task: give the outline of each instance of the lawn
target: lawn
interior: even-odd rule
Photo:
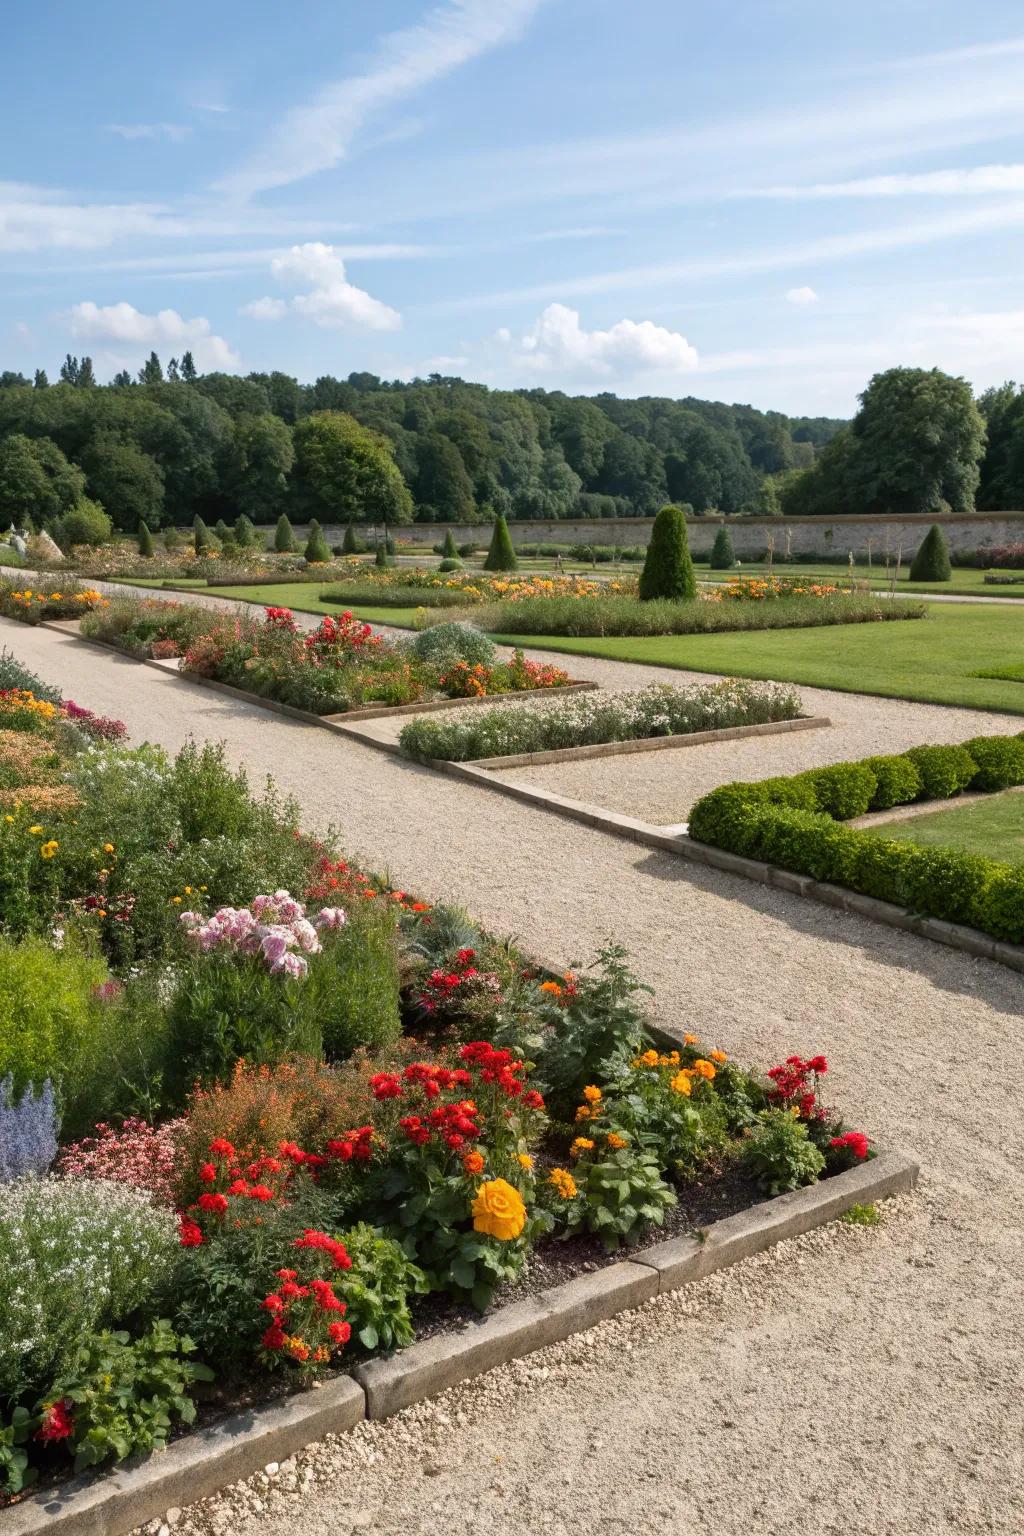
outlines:
[[[206,589],[210,595],[231,598],[258,604],[279,607],[287,607],[297,611],[321,614],[338,614],[346,606],[365,622],[405,628],[413,628],[412,616],[416,609],[378,605],[345,605],[321,601],[316,583],[271,583],[264,586],[254,585],[211,587]]]
[[[839,625],[808,629],[633,638],[591,638],[494,636],[504,643],[647,664],[906,698],[918,701],[1024,713],[1024,688],[1017,682],[975,676],[977,670],[1009,665],[1024,654],[1024,614],[1008,606],[951,604],[931,608],[926,619],[908,623]]]
[[[1024,795],[1017,791],[1006,791],[971,803],[862,829],[878,836],[910,842],[923,847],[953,847],[997,861],[1024,863]]]

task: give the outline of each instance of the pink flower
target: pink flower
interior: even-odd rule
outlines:
[[[346,921],[346,916],[344,910],[338,907],[326,907],[321,909],[314,919],[315,926],[321,930],[333,931],[342,927]]]
[[[308,971],[308,963],[303,957],[290,953],[286,953],[278,965],[270,967],[274,973],[282,973],[296,980],[304,978]]]

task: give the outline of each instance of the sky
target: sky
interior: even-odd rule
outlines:
[[[390,379],[450,373],[494,386],[715,398],[800,414],[850,415],[871,373],[896,364],[945,368],[984,388],[1024,373],[1024,12],[1010,0],[716,0],[308,0],[286,7],[273,0],[177,0],[173,7],[116,0],[40,0],[8,8],[0,104],[0,369],[56,371],[66,351],[91,354],[100,380],[156,351],[165,359],[190,348],[201,370],[282,370],[306,381],[363,369]]]

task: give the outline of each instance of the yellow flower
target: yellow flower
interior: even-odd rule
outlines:
[[[615,1133],[610,1132],[607,1137],[607,1145],[614,1150],[622,1149],[628,1145],[627,1138],[622,1137]]]
[[[52,839],[41,845],[40,850],[41,857],[46,860],[52,859],[56,853],[59,847],[59,843]]]
[[[193,894],[193,888],[189,885],[184,886],[184,894],[189,895]]]
[[[5,818],[6,823],[13,824],[15,819],[13,815],[6,815]]]
[[[573,1177],[569,1171],[561,1168],[554,1168],[549,1175],[548,1182],[564,1200],[570,1200],[576,1197],[578,1192],[577,1186]]]
[[[672,1079],[670,1085],[673,1091],[684,1096],[691,1096],[691,1080],[690,1075],[687,1071],[682,1070]]]
[[[182,896],[175,896],[171,898],[172,904],[176,905],[181,904],[182,900]]]
[[[577,1137],[573,1142],[570,1150],[570,1154],[575,1157],[579,1156],[585,1151],[593,1150],[595,1144],[593,1140],[583,1137]]]
[[[709,1081],[713,1080],[716,1075],[716,1068],[710,1061],[700,1058],[693,1063],[692,1070],[699,1075]]]
[[[655,1050],[649,1049],[636,1059],[635,1065],[641,1065],[650,1067],[657,1066],[659,1061],[658,1054]]]
[[[103,851],[107,853],[111,853],[115,852],[113,843],[108,842],[103,845]]]
[[[40,835],[44,830],[42,825],[37,824],[30,827],[28,830],[31,835]]]
[[[504,1241],[514,1240],[519,1237],[525,1225],[526,1211],[522,1198],[516,1189],[502,1178],[483,1183],[479,1188],[472,1206],[474,1230]]]
[[[587,1085],[583,1091],[583,1097],[592,1105],[599,1103],[602,1098],[602,1090],[597,1085]]]
[[[711,1060],[717,1063],[721,1064],[728,1061],[728,1054],[720,1050],[712,1050],[709,1054]]]
[[[534,1166],[534,1160],[531,1155],[524,1153],[517,1154],[517,1160],[522,1168],[527,1171],[531,1171]]]

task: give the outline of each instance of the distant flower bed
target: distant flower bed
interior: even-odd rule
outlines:
[[[717,683],[681,688],[658,684],[630,692],[577,694],[542,706],[505,705],[446,718],[421,718],[404,727],[398,740],[405,755],[420,761],[435,759],[460,761],[672,735],[797,718],[802,710],[799,695],[786,686],[727,679]]]
[[[705,600],[722,601],[760,602],[785,597],[832,598],[841,590],[836,584],[801,580],[796,577],[767,576],[763,577],[731,578],[724,583],[705,592]]]
[[[473,606],[494,601],[517,602],[529,599],[544,600],[564,599],[578,601],[610,594],[636,596],[637,578],[629,576],[607,581],[599,581],[575,575],[542,576],[492,575],[482,572],[443,573],[437,570],[417,567],[381,569],[366,566],[351,581],[325,588],[319,595],[325,601],[430,607]]]
[[[44,620],[62,620],[76,618],[92,610],[105,606],[108,601],[98,590],[81,586],[73,580],[45,585],[40,588],[20,585],[9,579],[0,580],[0,615],[35,625]]]

